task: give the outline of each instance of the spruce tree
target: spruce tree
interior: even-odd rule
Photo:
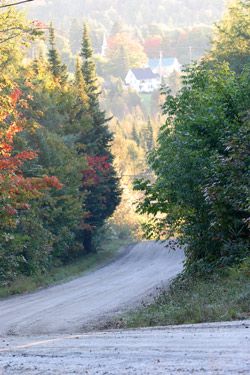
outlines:
[[[153,148],[154,147],[153,130],[150,118],[149,117],[146,125],[143,130],[143,134],[142,132],[144,143],[144,147],[146,151],[146,152],[150,152]]]
[[[88,215],[84,220],[84,229],[82,233],[82,238],[84,247],[87,252],[95,250],[93,244],[93,236],[103,225],[106,219],[111,216],[120,201],[120,195],[119,180],[113,166],[113,156],[110,150],[112,135],[108,128],[108,120],[104,111],[100,110],[99,99],[100,91],[98,85],[92,48],[88,33],[88,27],[84,25],[81,54],[82,60],[82,74],[84,85],[88,98],[88,111],[91,121],[91,126],[86,135],[86,143],[82,149],[87,153],[88,167],[83,173],[83,188],[85,195],[85,199],[84,210],[87,210]],[[94,176],[95,181],[89,185],[88,177],[90,172]],[[79,70],[76,77],[81,78]]]
[[[98,98],[100,93],[99,90],[97,80],[95,65],[93,58],[93,52],[91,42],[89,37],[88,28],[86,24],[84,26],[82,43],[81,56],[83,61],[82,64],[82,72],[86,85],[87,91],[90,101],[92,107],[92,111],[95,107],[99,107]]]
[[[89,100],[89,110],[92,120],[92,126],[88,134],[88,145],[86,150],[89,155],[97,155],[101,156],[110,154],[109,149],[110,144],[112,140],[112,135],[109,130],[107,125],[108,119],[107,120],[105,112],[100,109],[99,100],[100,91],[98,85],[98,81],[97,79],[95,65],[93,57],[93,51],[91,46],[91,42],[89,38],[87,25],[84,25],[82,45],[81,53],[82,61],[82,73],[85,84],[86,90]]]
[[[127,51],[124,47],[125,46],[120,46],[120,47],[114,55],[111,62],[110,63],[112,75],[119,77],[123,80],[124,80],[128,72],[130,67],[129,64],[129,59]]]
[[[67,69],[66,65],[62,63],[60,57],[56,48],[55,39],[55,34],[54,29],[52,23],[50,24],[49,33],[49,45],[48,58],[50,70],[55,80],[61,84],[65,84],[67,80],[68,76],[67,75]]]
[[[133,123],[132,132],[132,138],[136,143],[138,147],[140,144],[140,139],[136,128],[135,123]]]
[[[76,62],[75,77],[74,84],[85,108],[88,108],[89,106],[89,98],[87,92],[86,84],[82,73],[80,58],[78,56]]]

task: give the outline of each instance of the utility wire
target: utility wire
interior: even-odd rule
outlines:
[[[2,5],[1,4],[0,9],[9,7],[19,5],[25,3],[35,1],[33,0],[23,0],[13,3]]]

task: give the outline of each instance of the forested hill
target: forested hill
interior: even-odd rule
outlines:
[[[108,29],[115,21],[122,21],[128,24],[140,26],[144,24],[161,23],[174,27],[183,27],[192,26],[195,24],[210,24],[221,17],[226,0],[160,0],[156,1],[148,0],[88,0],[75,0],[71,1],[65,0],[36,0],[33,5],[27,6],[32,9],[32,15],[44,21],[53,19],[58,25],[62,22],[67,26],[67,19],[74,18],[82,19],[87,17],[95,20],[102,24]]]

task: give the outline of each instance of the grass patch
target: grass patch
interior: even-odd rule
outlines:
[[[227,321],[243,319],[250,319],[250,257],[245,263],[240,266],[229,269],[222,273],[218,273],[202,279],[185,276],[177,278],[171,285],[168,291],[162,291],[152,304],[131,312],[115,323],[114,326],[130,328],[141,327],[189,324],[206,322]]]
[[[68,281],[93,269],[104,264],[113,257],[122,246],[129,244],[132,240],[111,239],[113,240],[107,241],[103,244],[103,248],[96,253],[90,254],[76,260],[70,264],[53,268],[46,273],[37,274],[32,276],[21,276],[11,284],[0,288],[0,298],[3,298],[12,295],[31,292],[39,288],[46,287],[62,282]]]

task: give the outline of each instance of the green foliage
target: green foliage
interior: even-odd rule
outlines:
[[[227,64],[217,64],[212,67],[204,61],[202,64],[189,67],[186,72],[182,90],[175,98],[168,93],[163,109],[164,113],[167,117],[166,124],[162,127],[158,141],[158,148],[150,154],[149,163],[156,176],[155,182],[139,180],[136,184],[136,189],[144,191],[145,197],[139,206],[139,212],[152,214],[154,218],[153,224],[148,227],[148,235],[172,235],[177,233],[186,245],[187,267],[201,268],[203,264],[213,264],[228,265],[243,258],[249,251],[249,123],[246,117],[249,108],[250,92],[249,68],[245,69],[241,76],[237,77],[229,68]]]
[[[72,278],[81,276],[86,272],[93,270],[98,266],[102,265],[109,261],[122,246],[128,245],[128,241],[112,238],[112,242],[107,236],[105,238],[101,237],[102,248],[96,253],[89,254],[76,259],[67,264],[59,265],[54,263],[50,268],[45,270],[42,268],[35,273],[30,275],[19,275],[18,278],[11,274],[10,275],[11,282],[5,283],[1,283],[0,288],[0,298],[9,297],[7,296],[31,292],[42,287],[47,287],[56,284],[72,280]],[[2,280],[1,273],[0,275]]]
[[[82,58],[82,78],[88,99],[88,112],[90,116],[91,126],[87,133],[88,144],[82,136],[78,146],[80,146],[79,151],[84,150],[87,154],[87,160],[88,162],[87,169],[83,170],[83,181],[82,190],[85,194],[84,209],[87,213],[84,217],[83,230],[80,235],[80,237],[87,252],[95,250],[92,240],[93,236],[104,225],[105,221],[112,215],[120,201],[120,195],[119,180],[113,165],[113,156],[110,150],[111,142],[113,138],[108,128],[106,116],[105,112],[100,109],[99,100],[100,93],[98,86],[92,48],[89,38],[87,26],[84,25],[81,56]],[[92,181],[88,176],[94,176]]]
[[[234,0],[230,6],[222,21],[218,23],[216,31],[213,40],[212,57],[220,61],[224,60],[229,62],[232,69],[238,73],[242,71],[245,65],[250,63],[250,53],[249,55],[250,47],[250,4],[248,0]]]
[[[193,324],[206,322],[229,321],[239,319],[249,319],[250,299],[250,288],[249,257],[241,266],[228,269],[226,273],[217,273],[205,278],[194,278],[189,276],[177,278],[171,285],[169,290],[161,291],[153,303],[145,305],[136,311],[133,311],[119,320],[120,326],[128,328],[171,325],[182,324]],[[113,325],[116,326],[116,321]]]
[[[146,152],[148,152],[152,150],[154,146],[153,131],[153,130],[150,118],[149,117],[145,127],[143,129],[141,134],[141,138]]]
[[[18,172],[23,179],[15,175],[16,181],[27,182],[26,192],[32,190],[31,182],[35,181],[38,185],[36,199],[31,199],[14,209],[9,208],[11,218],[0,224],[0,281],[5,284],[12,283],[20,277],[33,277],[39,273],[45,273],[55,265],[66,264],[93,248],[83,247],[82,235],[84,227],[88,224],[86,219],[91,217],[92,229],[95,235],[112,213],[119,202],[120,191],[117,177],[112,163],[113,157],[110,151],[110,144],[112,137],[108,129],[105,113],[99,109],[97,80],[86,28],[84,29],[85,37],[83,45],[83,66],[77,61],[75,79],[71,81],[56,48],[54,31],[51,25],[49,32],[49,51],[47,59],[41,55],[28,64],[22,65],[26,51],[22,46],[26,37],[17,37],[14,52],[19,59],[10,59],[12,50],[3,48],[5,66],[2,70],[1,90],[11,95],[1,105],[0,145],[2,168],[0,165],[0,181],[5,180],[5,156],[16,162],[19,168]],[[92,190],[83,188],[83,172],[88,165],[89,156],[103,156],[109,165],[108,174],[99,179]],[[11,11],[6,13],[6,17],[0,16],[0,27],[4,36],[4,26],[10,27],[10,20],[17,19],[20,30],[26,27],[23,16]],[[14,124],[6,136],[11,144],[14,136],[13,148],[6,142],[4,130],[12,121]],[[5,194],[11,202],[15,197],[16,186]],[[28,118],[26,130],[16,135],[21,130],[14,128],[25,123]],[[46,176],[57,176],[61,184],[55,177],[51,179],[51,190],[46,184],[50,179]],[[10,88],[18,88],[12,93]],[[30,153],[22,153],[30,149]],[[22,159],[18,159],[19,153]],[[16,115],[15,123],[13,119]]]
[[[115,51],[112,57],[109,62],[109,68],[110,72],[113,76],[118,77],[124,80],[129,70],[130,66],[129,61],[129,57],[127,52],[123,45],[122,45]]]
[[[50,46],[48,54],[48,60],[50,69],[54,79],[58,80],[61,84],[65,84],[67,80],[67,69],[66,65],[62,64],[57,51],[56,49],[55,40],[55,35],[54,30],[52,24],[50,25],[49,34],[49,42]]]
[[[87,24],[84,25],[82,43],[81,56],[83,61],[82,64],[82,72],[86,86],[87,93],[90,101],[90,104],[93,110],[97,105],[98,107],[98,101],[99,91],[98,87],[96,74],[95,65],[93,58],[93,52],[89,36]]]
[[[53,238],[53,251],[52,255],[64,262],[78,255],[82,250],[81,244],[76,242],[76,236],[81,220],[84,197],[80,192],[79,188],[81,184],[81,176],[80,172],[85,164],[84,158],[79,156],[75,150],[68,147],[60,136],[47,131],[44,129],[39,129],[35,134],[31,134],[29,138],[30,142],[37,145],[36,146],[39,151],[39,156],[36,162],[36,169],[42,174],[52,174],[58,176],[63,185],[62,189],[46,195],[39,202],[37,206],[37,215],[42,221],[44,226],[50,233]]]

